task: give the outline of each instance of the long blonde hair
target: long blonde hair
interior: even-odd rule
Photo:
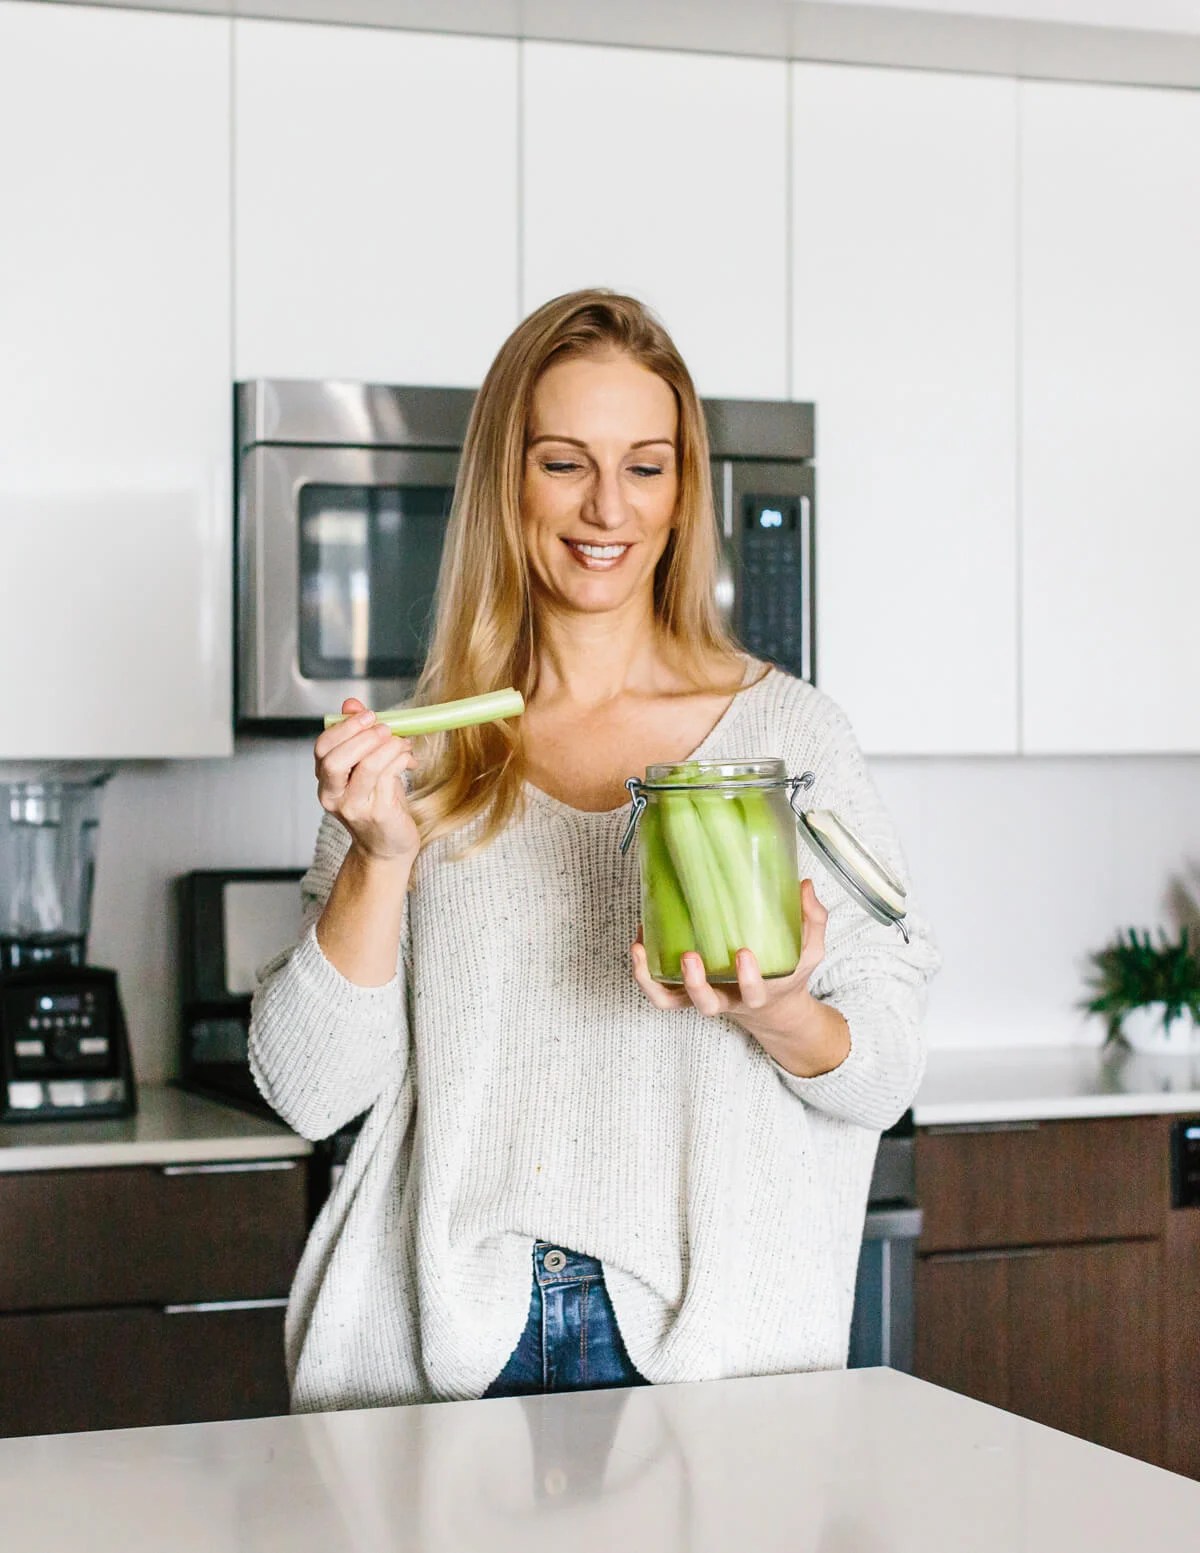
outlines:
[[[560,296],[544,304],[523,321],[502,345],[474,402],[462,453],[440,569],[432,641],[413,701],[429,705],[512,685],[528,698],[536,687],[535,624],[520,508],[526,444],[535,384],[551,362],[618,351],[659,376],[673,390],[678,410],[679,484],[675,524],[654,576],[654,615],[696,688],[731,691],[742,682],[737,645],[726,629],[714,601],[718,540],[713,506],[707,430],[700,402],[687,368],[662,324],[636,299],[607,290],[589,289]],[[456,830],[478,816],[487,816],[469,851],[485,846],[501,830],[519,803],[525,767],[519,720],[432,736],[426,743],[410,804],[424,842]],[[713,664],[729,664],[729,684],[713,683]]]

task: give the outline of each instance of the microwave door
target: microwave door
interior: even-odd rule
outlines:
[[[723,545],[722,569],[718,579],[718,603],[734,633],[748,651],[810,682],[815,682],[815,470],[805,463],[726,459],[714,461],[714,486]]]
[[[238,674],[239,726],[267,723],[315,727],[350,694],[376,707],[394,704],[410,693],[423,664],[458,460],[457,452],[259,445],[244,453],[239,505]]]

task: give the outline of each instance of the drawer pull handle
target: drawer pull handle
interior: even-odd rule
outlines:
[[[927,1125],[922,1131],[931,1136],[982,1135],[1005,1133],[1034,1132],[1041,1129],[1042,1123],[1036,1120],[1010,1120],[1006,1121],[935,1124]]]
[[[924,1259],[930,1263],[948,1263],[977,1262],[1037,1257],[1056,1247],[1032,1247],[1002,1248],[953,1252],[932,1253]]]
[[[255,1160],[251,1161],[225,1162],[167,1166],[161,1167],[161,1173],[168,1177],[177,1177],[201,1175],[254,1173],[268,1171],[288,1171],[298,1168],[298,1160]]]
[[[248,1310],[275,1309],[285,1309],[288,1302],[287,1297],[279,1298],[251,1299],[177,1304],[164,1307],[164,1314],[169,1315],[220,1313]]]

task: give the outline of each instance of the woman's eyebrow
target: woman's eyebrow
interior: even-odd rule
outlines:
[[[543,442],[551,442],[568,444],[583,449],[588,448],[586,442],[571,437],[551,434],[542,434],[531,439],[527,445],[531,447]],[[638,441],[629,445],[633,448],[638,448],[662,444],[674,448],[674,439],[669,437],[656,437]]]

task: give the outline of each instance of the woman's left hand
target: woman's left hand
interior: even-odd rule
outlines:
[[[740,949],[736,957],[737,985],[708,983],[700,953],[688,952],[681,957],[682,988],[653,981],[640,931],[631,949],[634,977],[648,1000],[662,1011],[692,1007],[705,1016],[727,1015],[756,1040],[781,1065],[796,1076],[811,1077],[835,1068],[849,1052],[849,1030],[841,1014],[809,993],[809,980],[823,958],[827,909],[820,903],[810,878],[800,882],[803,933],[801,957],[793,973],[785,977],[763,979],[752,950]]]

